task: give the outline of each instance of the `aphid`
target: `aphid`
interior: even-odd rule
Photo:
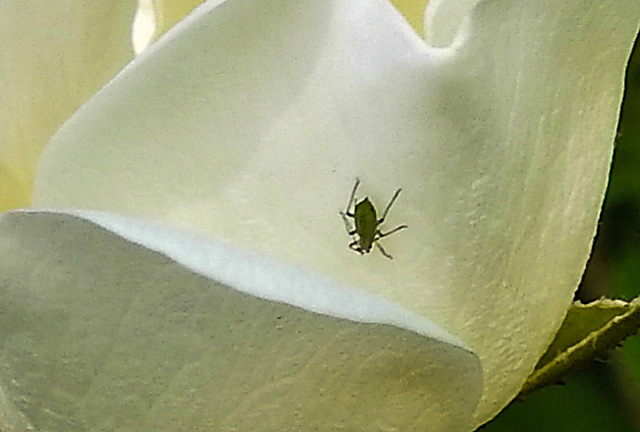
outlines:
[[[340,213],[345,225],[348,235],[355,236],[353,241],[348,245],[351,249],[362,254],[369,253],[374,244],[387,259],[394,259],[385,250],[379,242],[379,240],[408,227],[407,225],[401,225],[388,232],[384,233],[380,231],[379,227],[385,220],[390,209],[402,190],[401,188],[396,191],[384,210],[380,219],[377,218],[377,211],[367,196],[357,203],[352,213],[350,210],[355,199],[356,190],[361,182],[357,177],[347,205],[346,211]],[[351,229],[348,218],[353,219],[355,228]]]

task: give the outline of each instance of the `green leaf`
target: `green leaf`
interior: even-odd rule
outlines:
[[[640,326],[640,297],[628,303],[620,300],[603,299],[587,304],[576,302],[569,311],[561,328],[546,353],[542,356],[535,369],[524,385],[519,396],[523,397],[540,388],[557,382],[571,369],[590,360],[603,357],[627,338],[637,333]]]

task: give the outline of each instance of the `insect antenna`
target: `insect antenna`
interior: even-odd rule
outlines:
[[[350,214],[349,210],[355,198],[356,191],[360,183],[360,182],[359,178],[356,178],[356,181],[352,189],[348,203],[346,209],[344,213],[345,214],[349,215]]]
[[[359,178],[356,178],[356,181],[352,189],[348,203],[346,208],[344,212],[341,211],[339,212],[342,218],[345,225],[345,229],[346,229],[349,235],[354,235],[356,231],[349,226],[349,222],[347,218],[348,217],[354,218],[354,214],[349,211],[352,205],[355,198],[356,191],[360,183]]]

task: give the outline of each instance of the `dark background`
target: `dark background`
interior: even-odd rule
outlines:
[[[547,387],[531,395],[523,402],[514,402],[493,421],[483,427],[481,432],[540,432],[640,432],[640,336],[636,335],[628,340],[606,358],[598,359],[571,373],[563,380],[565,384]],[[576,298],[586,302],[605,296],[630,300],[640,294],[640,42],[636,43],[627,72],[625,93],[616,143],[612,172],[593,253]]]

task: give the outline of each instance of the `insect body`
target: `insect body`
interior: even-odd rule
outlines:
[[[407,227],[407,225],[401,225],[388,232],[384,233],[379,230],[379,226],[384,222],[389,211],[392,205],[398,197],[402,189],[396,191],[384,210],[380,219],[377,218],[377,211],[367,196],[356,204],[353,212],[350,211],[355,199],[356,191],[360,183],[360,179],[356,179],[345,211],[340,213],[343,219],[348,234],[355,237],[353,241],[349,244],[349,248],[362,254],[369,253],[374,244],[375,244],[383,255],[390,259],[394,259],[389,255],[378,241],[382,238],[390,235]],[[352,218],[355,228],[351,229],[348,218]]]

